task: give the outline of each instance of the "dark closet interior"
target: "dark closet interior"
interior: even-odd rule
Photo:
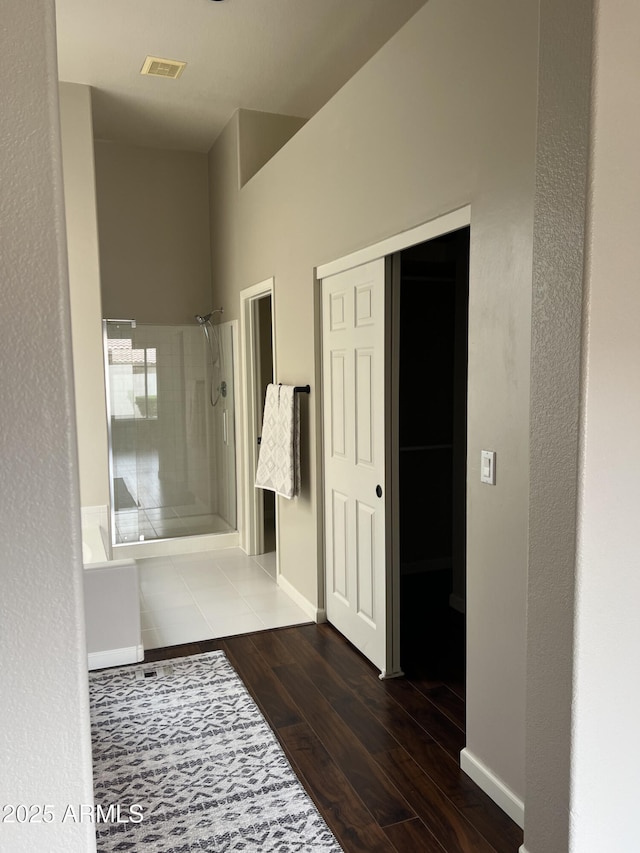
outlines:
[[[399,392],[399,494],[401,665],[405,673],[464,684],[465,625],[464,606],[466,551],[466,443],[468,322],[469,227],[407,249],[393,256],[394,287],[399,288]]]

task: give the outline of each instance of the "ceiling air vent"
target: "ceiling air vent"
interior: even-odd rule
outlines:
[[[173,79],[178,79],[187,63],[158,57],[147,56],[140,73],[144,75],[156,76]]]

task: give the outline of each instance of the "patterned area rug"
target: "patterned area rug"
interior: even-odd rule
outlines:
[[[90,693],[98,853],[174,853],[248,851],[281,853],[342,850],[291,768],[277,740],[222,651],[174,660],[90,673]]]

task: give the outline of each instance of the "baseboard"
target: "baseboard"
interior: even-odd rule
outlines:
[[[449,606],[462,614],[466,614],[466,603],[465,599],[461,596],[455,593],[451,593],[449,599]]]
[[[512,791],[479,759],[465,747],[460,753],[460,767],[512,820],[523,829],[524,823],[524,802]]]
[[[326,611],[318,608],[310,602],[288,581],[279,573],[277,580],[278,585],[305,613],[313,621],[317,623],[326,621]]]
[[[519,849],[519,853],[527,853],[527,851],[524,845],[522,845]]]
[[[144,648],[142,644],[138,644],[140,645],[116,649],[88,653],[88,669],[93,670],[126,665],[133,663],[144,661]]]

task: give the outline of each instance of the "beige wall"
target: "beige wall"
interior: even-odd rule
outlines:
[[[3,473],[0,494],[0,574],[3,583],[0,604],[0,732],[0,803],[49,804],[56,819],[48,824],[3,822],[0,832],[2,849],[18,853],[88,853],[95,850],[95,825],[61,821],[67,804],[91,804],[93,800],[82,582],[79,491],[78,487],[67,264],[58,111],[54,7],[53,0],[3,0],[0,59],[3,88],[0,134],[0,248],[2,403],[0,410],[0,461]]]
[[[134,318],[140,322],[159,323],[192,323],[196,313],[205,313],[211,306],[207,158],[204,154],[143,148],[124,144],[96,141],[96,170],[102,289],[103,317],[118,319]]]
[[[229,125],[210,153],[214,300],[225,304],[225,319],[238,316],[238,291],[274,274],[278,381],[313,384],[305,428],[307,448],[315,448],[317,398],[313,269],[318,265],[468,203],[472,204],[470,292],[468,592],[468,749],[520,798],[524,796],[525,649],[527,547],[529,359],[536,97],[537,3],[532,0],[516,4],[503,0],[471,5],[460,0],[431,0],[239,193],[234,185],[237,120]],[[285,578],[315,604],[317,590],[319,532],[315,456],[308,450],[306,486],[297,502],[280,501],[280,567]],[[479,484],[479,458],[482,447],[498,452],[498,484],[493,488]]]
[[[293,116],[280,115],[252,110],[240,109],[238,113],[239,137],[238,135],[239,182],[241,187],[256,174],[269,159],[306,123],[306,119]]]
[[[640,591],[638,548],[640,395],[638,318],[640,314],[638,219],[640,212],[637,172],[640,137],[640,104],[634,82],[640,72],[637,44],[640,9],[633,0],[605,3],[577,0],[562,4],[546,0],[541,5],[540,97],[534,264],[530,549],[528,631],[527,799],[525,837],[526,853],[624,851],[638,848],[637,807],[638,776],[637,711],[640,691],[634,675],[640,650],[637,608]]]
[[[527,800],[525,835],[528,853],[569,849],[574,603],[582,318],[582,303],[591,75],[591,2],[575,0],[565,4],[542,0],[540,19],[539,117],[538,122],[531,387],[530,533],[528,591],[527,710]]]
[[[209,153],[209,212],[211,231],[211,257],[212,297],[216,307],[223,306],[226,319],[239,319],[238,289],[246,286],[241,280],[238,269],[240,236],[239,219],[239,110],[233,116]]]
[[[70,83],[61,83],[59,88],[61,121],[63,167],[74,363],[74,374],[81,502],[82,506],[106,506],[109,501],[108,448],[101,318],[100,273],[99,263],[91,95],[91,87]]]
[[[632,675],[638,655],[637,487],[638,383],[638,195],[635,180],[640,132],[633,80],[637,80],[639,9],[634,0],[597,6],[595,95],[591,140],[586,315],[579,466],[557,469],[551,497],[558,508],[568,493],[580,520],[531,512],[532,537],[540,548],[529,598],[530,675],[528,704],[534,712],[528,755],[526,848],[532,853],[635,850],[637,687]],[[286,324],[279,333],[287,373],[294,377],[298,351],[304,375],[314,358],[291,321],[297,307],[305,333],[313,330],[308,264],[323,260],[438,212],[447,199],[456,207],[467,193],[473,206],[472,281],[473,442],[476,449],[491,430],[511,451],[521,431],[523,389],[516,386],[511,408],[503,404],[507,378],[521,377],[523,332],[529,320],[522,295],[530,257],[528,233],[528,105],[533,99],[534,8],[492,0],[476,13],[473,5],[431,0],[425,10],[352,84],[362,93],[362,81],[376,76],[381,108],[399,118],[383,73],[402,68],[408,103],[404,124],[395,124],[397,157],[381,160],[405,194],[403,203],[385,191],[362,224],[351,216],[364,203],[349,199],[344,231],[321,221],[325,210],[345,200],[335,174],[350,156],[353,173],[345,189],[375,196],[379,183],[369,157],[360,170],[352,147],[368,129],[376,152],[393,147],[376,137],[374,119],[353,108],[353,122],[332,103],[317,121],[330,123],[320,135],[321,156],[298,173],[311,139],[267,178],[260,172],[261,191],[247,194],[228,234],[251,251],[224,293],[236,306],[236,286],[265,277],[254,268],[272,265],[282,284],[279,299]],[[10,95],[2,104],[0,267],[4,301],[0,355],[4,369],[0,438],[3,477],[12,487],[0,490],[3,595],[2,602],[1,801],[52,802],[58,814],[67,803],[91,802],[91,775],[81,583],[78,495],[60,154],[57,121],[53,0],[6,0],[3,10],[12,26],[0,52],[0,67]],[[576,454],[574,417],[576,300],[581,296],[574,270],[582,263],[583,223],[570,178],[584,179],[584,99],[574,137],[575,98],[588,84],[591,0],[573,0],[563,5],[544,0],[542,12],[541,88],[563,84],[540,108],[540,129],[563,144],[540,150],[538,200],[552,213],[556,180],[563,179],[566,192],[554,197],[562,215],[536,221],[533,410],[546,394],[564,410],[554,424],[554,453],[534,458],[550,468]],[[522,660],[514,625],[525,616],[506,578],[510,570],[520,584],[523,566],[479,536],[478,520],[487,522],[487,537],[511,535],[510,521],[521,516],[520,464],[517,481],[500,479],[495,495],[508,491],[514,505],[503,522],[493,500],[475,508],[473,571],[478,650],[489,679],[485,704],[491,706],[498,667],[505,666],[503,689]],[[3,825],[3,841],[14,853],[83,853],[94,849],[93,825],[55,822],[43,834],[37,825]],[[301,200],[282,179],[290,169],[310,187],[314,167],[331,178],[315,212],[312,199],[297,211],[310,214],[291,262],[285,250],[284,226],[298,237],[286,202]],[[313,588],[305,549],[293,542],[295,525],[287,524],[286,572]],[[277,224],[261,209],[255,214],[277,242],[272,256],[257,239],[249,204],[265,207],[267,190],[273,194]],[[503,393],[495,417],[478,410],[480,368]],[[574,576],[565,567],[577,527],[576,657],[562,625],[572,621]],[[517,738],[518,701],[493,721],[507,751]],[[315,531],[310,499],[291,508],[302,532]],[[422,111],[475,133],[446,139]],[[230,269],[234,246],[222,245],[216,267]],[[545,324],[554,320],[554,292],[569,287],[568,297],[555,302],[559,316],[545,339]],[[554,253],[568,237],[567,267],[555,268]],[[460,101],[436,97],[444,78],[453,94],[469,90]],[[470,688],[469,711],[474,725],[479,709],[477,682]],[[211,156],[217,170],[224,163],[229,132]],[[543,384],[544,370],[553,368],[555,355],[568,366]],[[564,728],[566,702],[576,700],[572,732]],[[564,673],[572,676],[573,695],[555,691]],[[422,132],[426,161],[416,150],[409,128]],[[439,147],[446,174],[442,181],[431,163]],[[47,306],[47,323],[33,323],[34,306]],[[500,773],[505,755],[481,753]],[[442,66],[429,86],[430,53]],[[571,768],[560,745],[566,736],[572,740]],[[482,320],[496,339],[485,343],[477,328]],[[575,472],[579,488],[567,491],[565,471]],[[419,184],[414,193],[402,177],[406,168]],[[332,127],[342,142],[331,149],[326,140]],[[493,625],[498,639],[496,660],[490,658]],[[564,599],[547,622],[545,605]],[[461,173],[457,178],[447,156],[446,143]],[[532,496],[546,482],[532,475]],[[562,333],[570,335],[568,351],[558,344]],[[522,263],[511,267],[514,252],[524,252]],[[545,562],[558,573],[537,574]],[[492,287],[510,270],[503,290]],[[213,185],[222,194],[225,173]],[[241,198],[226,198],[230,212]],[[551,645],[537,644],[549,630]],[[499,392],[491,391],[485,412]]]

